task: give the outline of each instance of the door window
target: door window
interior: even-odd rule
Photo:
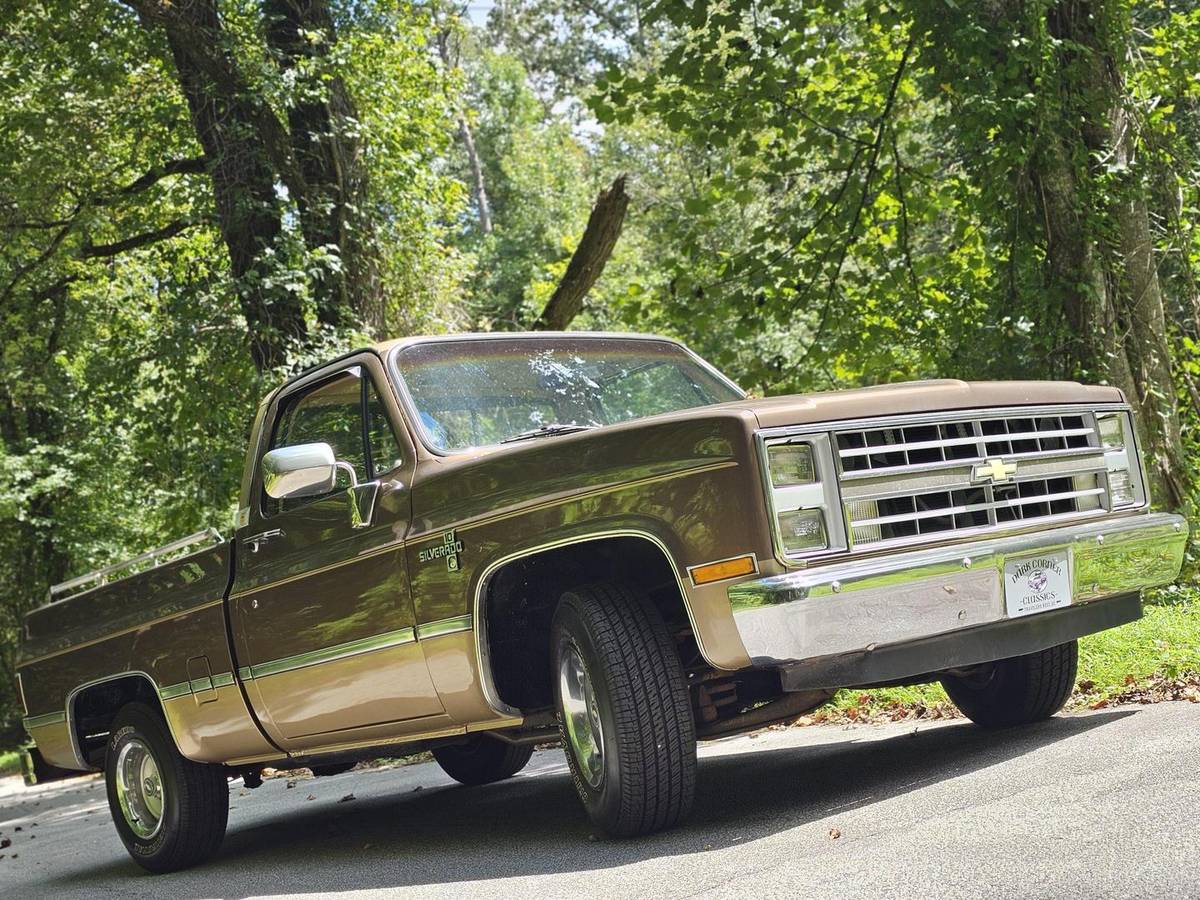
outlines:
[[[371,379],[367,378],[364,385],[367,397],[367,410],[368,438],[371,466],[371,477],[373,478],[399,467],[403,462],[403,456],[390,421]]]
[[[320,442],[330,444],[336,459],[351,465],[359,482],[368,481],[367,456],[363,415],[363,377],[360,369],[356,367],[289,396],[282,403],[268,449]],[[263,507],[266,514],[271,515],[322,499],[346,488],[350,483],[348,475],[340,469],[337,486],[327,495],[288,499],[275,499],[263,494]]]

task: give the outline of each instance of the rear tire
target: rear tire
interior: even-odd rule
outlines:
[[[534,749],[532,745],[520,745],[509,743],[487,734],[478,734],[471,737],[468,742],[437,747],[432,750],[433,756],[446,774],[462,784],[472,786],[490,783],[508,778],[520,771],[529,762]]]
[[[564,593],[553,618],[552,636],[555,694],[561,736],[575,787],[592,821],[614,837],[640,835],[673,826],[689,813],[694,797],[697,765],[695,726],[685,677],[674,644],[660,615],[649,601],[616,584],[593,584]]]
[[[969,677],[943,676],[941,683],[952,701],[973,722],[984,728],[1000,728],[1026,724],[1050,718],[1062,708],[1071,693],[1077,673],[1078,646],[1075,640],[1036,653],[1005,659],[980,668],[976,674]]]
[[[190,867],[213,855],[221,844],[227,825],[229,797],[226,773],[221,767],[193,762],[180,755],[159,711],[143,703],[129,703],[119,711],[112,726],[106,754],[105,771],[109,808],[119,834],[133,860],[151,873],[165,873]]]

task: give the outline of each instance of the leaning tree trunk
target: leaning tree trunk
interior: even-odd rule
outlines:
[[[467,154],[472,180],[472,189],[477,207],[481,234],[491,234],[493,230],[493,221],[482,161],[476,147],[472,131],[465,115],[460,115],[458,119],[459,134]]]
[[[629,201],[625,188],[626,175],[622,174],[616,178],[610,187],[600,192],[592,210],[582,238],[571,258],[562,279],[533,326],[536,330],[564,330],[582,310],[585,297],[602,273],[614,249],[621,232]]]

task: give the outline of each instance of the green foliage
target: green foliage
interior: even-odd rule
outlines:
[[[465,69],[466,96],[472,107],[476,143],[485,166],[485,178],[496,226],[491,235],[482,234],[472,219],[466,244],[476,256],[475,276],[470,286],[469,308],[478,327],[518,328],[532,321],[545,303],[547,286],[552,290],[585,224],[592,197],[586,152],[567,122],[543,119],[543,109],[528,85],[525,69],[516,59],[484,51],[477,60],[470,62]]]
[[[22,763],[20,751],[0,751],[0,777],[12,775],[19,775],[22,771]]]
[[[381,0],[371,5],[371,19],[346,32],[339,65],[353,96],[359,99],[361,126],[371,181],[372,219],[376,225],[382,270],[380,332],[388,335],[448,329],[457,319],[456,306],[469,265],[449,239],[451,223],[460,213],[467,199],[463,182],[448,176],[443,168],[452,143],[445,126],[453,88],[429,62],[431,21],[427,13],[398,0]]]

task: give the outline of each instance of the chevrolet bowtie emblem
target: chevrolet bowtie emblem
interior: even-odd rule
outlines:
[[[1016,463],[1006,463],[1000,459],[989,459],[982,464],[974,466],[973,475],[973,481],[990,481],[994,483],[1000,483],[1008,481],[1011,477],[1017,473],[1018,467]]]

